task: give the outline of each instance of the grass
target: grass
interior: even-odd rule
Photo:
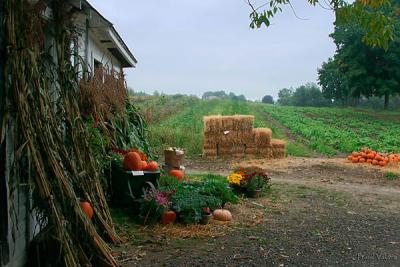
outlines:
[[[255,127],[267,127],[272,129],[274,138],[287,140],[288,144],[287,149],[288,155],[309,157],[315,155],[315,152],[330,156],[340,153],[348,153],[366,146],[382,152],[398,152],[400,145],[400,125],[399,112],[373,112],[359,109],[321,108],[283,107],[259,103],[229,100],[202,100],[191,97],[176,97],[164,96],[150,98],[137,104],[142,112],[151,118],[149,125],[149,137],[151,145],[155,148],[156,153],[161,154],[165,146],[181,147],[186,149],[189,155],[198,155],[202,153],[203,141],[203,116],[219,114],[223,115],[246,114],[255,116]]]
[[[398,175],[392,172],[386,172],[385,174],[385,178],[388,180],[396,180],[400,177]]]

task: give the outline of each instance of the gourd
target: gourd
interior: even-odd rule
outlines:
[[[168,224],[174,223],[176,219],[176,213],[173,211],[168,211],[164,212],[161,216],[161,224],[165,225]]]
[[[232,215],[230,211],[225,209],[216,209],[213,213],[213,217],[215,220],[224,221],[231,221],[232,219]]]
[[[92,220],[92,218],[94,214],[93,208],[91,206],[89,202],[85,201],[83,202],[81,202],[81,206],[83,210],[90,220],[91,218]]]
[[[158,169],[158,163],[156,161],[152,161],[148,163],[147,166],[146,170],[149,171],[157,171]]]
[[[141,163],[141,169],[139,170],[146,170],[147,168],[147,162],[142,160]]]
[[[170,175],[176,178],[180,181],[183,180],[184,176],[184,173],[180,170],[170,170],[169,172],[169,176]]]
[[[132,170],[136,171],[141,170],[142,166],[142,161],[139,154],[136,152],[130,152],[126,154],[124,158],[123,165],[124,169],[128,170]]]

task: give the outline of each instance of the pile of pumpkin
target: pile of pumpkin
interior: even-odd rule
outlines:
[[[372,150],[368,148],[363,148],[361,151],[357,152],[356,151],[351,154],[347,159],[353,163],[368,163],[374,165],[383,167],[387,165],[389,162],[398,163],[400,162],[400,154],[394,154],[380,153]]]
[[[123,163],[123,167],[125,170],[132,171],[158,171],[159,167],[157,162],[155,161],[148,161],[148,158],[146,154],[139,150],[130,150],[125,153],[119,153],[117,154],[122,154],[124,157]],[[170,170],[168,174],[178,179],[179,180],[183,180],[184,176],[184,172],[180,170],[175,169],[171,170]]]

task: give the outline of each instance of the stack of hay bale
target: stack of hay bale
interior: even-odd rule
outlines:
[[[286,145],[283,140],[272,140],[272,131],[268,128],[253,128],[254,122],[254,116],[246,115],[224,116],[216,115],[218,116],[208,116],[204,117],[204,142],[203,155],[206,157],[220,157],[231,156],[242,157],[247,155],[258,156],[265,158],[281,158],[285,157],[285,151]]]
[[[175,148],[169,148],[164,150],[165,163],[163,166],[164,172],[168,173],[172,170],[179,170],[184,171],[185,167],[183,166],[184,154],[184,150]]]

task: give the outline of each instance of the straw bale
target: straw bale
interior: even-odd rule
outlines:
[[[245,150],[245,146],[243,145],[234,145],[232,148],[232,153],[235,154],[244,154]]]
[[[208,133],[204,133],[204,142],[206,143],[215,145],[220,142],[221,134],[214,132],[206,132]]]
[[[269,159],[270,157],[271,159],[273,155],[272,151],[272,147],[263,147],[258,149],[258,154],[263,157]]]
[[[272,150],[272,157],[276,159],[285,158],[286,154],[286,150],[282,148],[277,147],[273,147]]]
[[[234,123],[234,116],[222,116],[222,128],[225,130],[231,130],[229,131],[235,130]]]
[[[216,132],[220,132],[223,127],[222,124],[222,116],[218,115],[213,115],[215,116],[207,116],[203,117],[204,127],[204,132],[207,133]]]
[[[221,143],[231,143],[233,144],[240,143],[240,141],[238,137],[238,132],[236,131],[230,131],[228,132],[222,133],[219,139]]]
[[[273,148],[280,148],[285,149],[286,147],[286,142],[284,140],[276,139],[272,139],[271,144]]]
[[[255,141],[258,147],[263,147],[271,146],[272,133],[271,129],[267,128],[255,128],[253,130],[255,137]]]
[[[243,131],[251,131],[253,128],[254,120],[254,116],[250,115],[236,115],[235,117],[234,115],[235,128],[236,130]]]
[[[212,149],[216,150],[217,148],[217,144],[215,143],[205,142],[203,146],[203,149]]]
[[[203,156],[208,157],[216,157],[217,155],[217,150],[215,149],[203,149]]]
[[[245,154],[248,155],[256,155],[258,154],[258,150],[255,146],[254,148],[252,147],[246,147],[245,150]]]
[[[255,136],[252,130],[248,131],[238,131],[237,134],[239,143],[240,142],[244,144],[253,143],[255,143]]]
[[[232,154],[232,147],[219,147],[217,151],[219,151],[216,153],[220,156],[224,156],[224,155],[228,156]]]

